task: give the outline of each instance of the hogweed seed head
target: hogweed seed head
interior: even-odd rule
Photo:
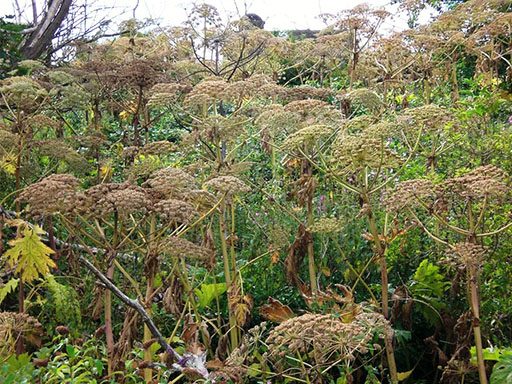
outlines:
[[[414,207],[420,205],[418,198],[428,204],[435,196],[435,186],[430,180],[422,179],[413,179],[401,182],[397,184],[392,192],[388,193],[384,200],[384,206],[391,211],[399,211],[407,207]]]
[[[173,222],[180,224],[189,224],[194,218],[198,216],[198,212],[194,208],[192,205],[184,201],[173,199],[165,199],[159,201],[154,204],[152,210],[161,216],[164,221]]]
[[[212,189],[220,193],[225,193],[230,196],[250,191],[250,189],[243,181],[236,177],[227,175],[214,178],[204,183],[204,187]]]
[[[467,267],[471,267],[480,268],[484,262],[487,253],[487,249],[480,245],[472,243],[466,242],[462,242],[455,244],[454,249],[448,249],[446,253],[449,260],[453,262],[457,265],[462,265],[467,268]]]
[[[188,259],[199,260],[208,260],[211,256],[212,251],[211,249],[199,246],[183,238],[172,236],[167,239],[165,246],[165,253],[174,258],[179,258],[183,257]]]
[[[53,174],[36,183],[32,184],[19,194],[18,201],[28,203],[29,209],[29,215],[35,218],[39,218],[51,215],[58,212],[65,213],[73,209],[76,205],[76,189],[80,184],[80,180],[69,174]]]
[[[315,233],[328,234],[332,234],[341,232],[344,228],[340,219],[333,217],[322,217],[321,219],[315,220],[310,230],[311,232]]]

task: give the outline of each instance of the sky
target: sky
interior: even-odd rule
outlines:
[[[361,3],[365,2],[376,8],[384,7],[392,12],[397,6],[390,6],[390,0],[369,0],[365,1],[355,0],[210,0],[205,2],[216,7],[223,17],[237,18],[237,15],[246,13],[256,13],[266,22],[265,29],[270,30],[306,29],[320,29],[324,26],[317,16],[322,13],[336,13],[344,9],[349,9]],[[163,26],[172,26],[181,24],[186,18],[187,12],[194,2],[189,0],[94,0],[96,5],[103,5],[114,8],[109,11],[108,15],[118,16],[124,12],[121,17],[116,17],[119,21],[132,17],[132,11],[136,4],[135,15],[138,19],[152,18],[159,20],[159,24]],[[395,16],[391,19],[388,19],[383,26],[383,32],[402,30],[407,27],[406,15]],[[13,13],[15,0],[0,0],[0,17]],[[32,0],[16,0],[20,7],[25,10],[29,19],[32,13],[30,6]],[[424,15],[423,19],[428,21],[428,15]],[[37,0],[37,3],[42,3],[42,0]],[[196,1],[197,4],[204,1]]]

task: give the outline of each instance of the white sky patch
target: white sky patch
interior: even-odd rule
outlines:
[[[246,13],[254,13],[258,15],[266,22],[265,29],[270,30],[308,29],[317,30],[325,27],[317,16],[322,13],[336,13],[345,9],[350,9],[357,5],[365,2],[376,8],[384,7],[394,15],[384,22],[381,32],[385,33],[407,29],[407,20],[405,15],[396,15],[397,5],[390,5],[390,0],[370,0],[366,1],[354,0],[216,0],[205,1],[216,7],[223,18],[235,19]],[[136,18],[141,19],[151,18],[157,20],[161,26],[174,26],[182,24],[186,19],[188,11],[192,8],[194,1],[178,0],[95,0],[93,4],[96,7],[104,6],[111,9],[105,12],[105,16],[116,18],[115,24],[132,17],[132,11],[138,2],[135,12]],[[11,0],[0,0],[0,16],[14,14],[15,2]],[[18,4],[25,13],[26,21],[32,18],[31,0],[18,0]],[[428,21],[430,15],[426,12],[420,20],[424,22]],[[38,0],[39,11],[42,7],[42,1]],[[195,1],[199,4],[203,1]]]

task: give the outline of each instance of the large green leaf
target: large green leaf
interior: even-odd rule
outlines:
[[[198,306],[201,308],[209,307],[211,303],[216,297],[221,295],[226,292],[226,283],[219,283],[217,284],[202,284],[200,289],[195,288],[195,292],[198,299]]]
[[[500,359],[493,368],[492,374],[490,378],[490,384],[512,384],[512,355],[502,355]]]

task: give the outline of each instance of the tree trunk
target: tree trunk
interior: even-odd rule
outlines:
[[[20,50],[25,59],[38,59],[51,44],[56,32],[57,31],[68,14],[72,0],[53,0],[49,2],[48,10],[38,24],[34,26],[35,29],[31,32]]]

